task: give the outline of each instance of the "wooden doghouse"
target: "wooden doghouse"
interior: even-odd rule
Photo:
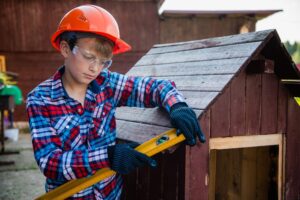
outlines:
[[[155,169],[143,168],[125,177],[124,199],[140,199],[147,200],[168,199],[172,200],[177,199],[244,199],[299,199],[300,193],[300,128],[299,124],[300,110],[293,97],[300,94],[300,85],[292,84],[300,80],[300,74],[288,53],[282,44],[276,30],[267,30],[258,32],[179,43],[155,45],[126,75],[148,76],[175,81],[177,87],[184,95],[189,105],[195,110],[207,139],[205,144],[198,144],[192,148],[181,144],[173,153],[162,153],[154,157],[159,161],[159,166]],[[150,138],[171,128],[168,116],[164,110],[157,108],[151,109],[129,108],[117,108],[117,122],[118,138],[122,140],[143,142]],[[291,84],[285,85],[283,79],[296,80]]]

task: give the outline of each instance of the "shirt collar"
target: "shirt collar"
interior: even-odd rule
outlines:
[[[62,80],[62,76],[65,70],[65,66],[61,66],[55,73],[53,76],[52,84],[51,97],[52,99],[56,99],[62,97],[69,97],[63,86]],[[110,73],[108,70],[104,70],[97,76],[98,77],[89,84],[87,93],[95,97],[100,91],[104,89],[108,82]]]

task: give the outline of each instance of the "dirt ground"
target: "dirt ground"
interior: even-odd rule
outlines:
[[[31,143],[30,134],[20,134],[17,142],[13,142],[9,140],[5,140],[5,152],[17,151],[20,153],[16,154],[0,155],[0,162],[14,161],[14,164],[10,165],[0,165],[0,199],[11,200],[31,200],[35,198],[44,193],[44,185],[45,179],[43,175],[39,170],[33,156],[33,153]]]

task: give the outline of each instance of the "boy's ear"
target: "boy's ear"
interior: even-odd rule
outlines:
[[[65,41],[61,41],[60,44],[60,51],[64,58],[67,58],[71,52],[70,48],[67,42]]]

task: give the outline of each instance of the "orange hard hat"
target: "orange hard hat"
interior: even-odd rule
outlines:
[[[57,31],[52,35],[51,42],[55,49],[60,50],[58,37],[64,32],[69,31],[87,32],[103,36],[109,39],[114,42],[113,54],[116,54],[128,51],[131,49],[131,46],[124,41],[120,39],[119,27],[116,21],[112,15],[107,11],[99,6],[91,5],[84,5],[75,8],[71,10],[66,14],[64,16],[60,22]]]

